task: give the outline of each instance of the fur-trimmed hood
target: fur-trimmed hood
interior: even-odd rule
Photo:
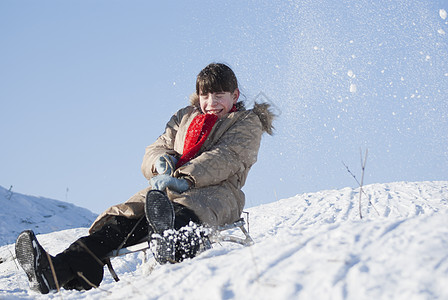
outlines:
[[[273,135],[273,121],[276,116],[271,110],[271,104],[264,102],[260,103],[254,102],[254,106],[251,110],[258,116],[262,124],[262,128],[264,132],[268,133],[269,135]],[[190,97],[190,104],[200,110],[199,97],[195,92]],[[236,103],[237,111],[242,111],[246,110],[244,102],[240,101]]]

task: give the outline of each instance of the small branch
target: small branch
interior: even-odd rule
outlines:
[[[12,197],[14,192],[12,190],[13,186],[11,185],[8,191],[6,196],[5,197],[8,201],[11,200]]]
[[[361,186],[361,184],[356,177],[351,171],[347,165],[342,161],[342,164],[346,167],[347,171],[355,180],[358,184],[358,186]],[[359,192],[361,192],[365,195],[369,202],[369,205],[371,205],[377,214],[380,215],[378,211],[374,205],[370,200],[369,197],[363,189]]]
[[[87,279],[83,274],[83,273],[78,271],[77,273],[77,277],[78,276],[84,280],[87,284],[94,288],[107,293],[110,294],[112,294],[112,292],[100,288]]]
[[[49,252],[45,252],[46,255],[50,265],[50,267],[53,277],[57,290],[58,294],[60,291],[59,283],[58,281],[53,264],[51,256],[47,253]]]
[[[13,260],[17,270],[21,270],[20,269],[16,261],[17,259],[16,257],[9,248],[8,246],[7,249],[11,256]]]
[[[355,180],[360,188],[359,208],[360,219],[361,218],[362,220],[361,205],[361,198],[362,194],[364,194],[368,200],[370,205],[371,205],[378,215],[380,215],[379,213],[371,201],[366,193],[363,189],[363,182],[368,152],[368,149],[366,149],[365,156],[363,160],[362,152],[360,149],[361,164],[362,174],[361,178],[361,182],[359,182],[355,175],[354,175],[346,164],[342,161],[342,163],[345,167],[347,171]]]
[[[355,180],[358,184],[359,187],[361,185],[356,177],[350,170],[348,166],[342,161],[342,163],[346,168],[348,172]]]
[[[360,148],[361,169],[362,171],[360,187],[359,204],[359,214],[361,219],[362,219],[361,204],[361,200],[363,189],[363,182],[365,171],[365,167],[367,159],[368,150],[367,148],[365,152],[365,156],[364,161],[362,155],[362,151]]]

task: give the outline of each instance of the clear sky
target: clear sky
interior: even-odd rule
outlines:
[[[188,96],[193,92],[197,73],[210,62],[224,62],[234,68],[249,107],[259,93],[261,99],[273,103],[279,116],[274,137],[265,136],[259,154],[259,160],[250,173],[245,189],[249,207],[302,193],[357,185],[344,166],[342,161],[360,178],[360,150],[369,149],[364,184],[401,181],[448,180],[448,32],[448,1],[366,1],[269,1],[63,1],[49,0],[37,1],[3,0],[0,5],[0,126],[2,135],[0,150],[0,185],[18,192],[69,201],[98,213],[110,206],[123,201],[148,184],[139,171],[144,149],[163,132],[166,122],[177,109],[188,104]]]

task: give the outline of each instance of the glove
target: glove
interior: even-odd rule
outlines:
[[[158,190],[163,191],[167,188],[168,188],[176,192],[180,193],[184,192],[190,188],[189,184],[187,180],[180,178],[171,177],[171,176],[164,174],[160,175],[158,175],[151,178],[149,182],[152,188]]]
[[[172,175],[175,170],[175,166],[178,160],[177,158],[168,154],[163,154],[165,155],[160,156],[155,163],[155,167],[157,172],[159,175],[163,174]]]

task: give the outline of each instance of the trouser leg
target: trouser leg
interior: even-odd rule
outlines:
[[[148,235],[148,225],[144,217],[140,221],[137,219],[130,219],[123,217],[116,217],[109,223],[96,232],[88,236],[82,237],[69,246],[66,250],[55,257],[59,262],[67,264],[75,275],[75,278],[64,285],[64,288],[68,289],[89,290],[93,285],[98,287],[103,278],[103,269],[104,263],[102,261],[109,252],[116,249],[122,245],[123,241],[127,240],[123,246],[131,245],[136,243],[140,240]],[[128,234],[134,229],[133,233],[128,238]],[[85,277],[90,283],[86,282],[87,281],[81,277]]]
[[[174,226],[176,230],[178,230],[183,227],[189,225],[190,221],[196,224],[200,224],[201,223],[199,219],[195,213],[190,209],[180,204],[173,202],[173,206],[175,214],[175,221]]]
[[[146,218],[138,219],[131,219],[117,216],[109,223],[104,226],[99,230],[88,236],[82,237],[70,245],[66,250],[55,257],[56,262],[65,269],[69,268],[74,275],[73,279],[64,284],[64,288],[68,289],[87,290],[92,288],[92,285],[99,286],[103,278],[103,260],[110,251],[115,250],[120,246],[124,247],[135,244],[150,234],[152,229],[148,224]],[[176,260],[181,261],[186,258],[193,258],[199,248],[199,244],[194,237],[180,238],[176,243]],[[200,225],[200,220],[193,211],[180,204],[174,203],[175,217],[174,228],[178,230],[192,222]],[[82,278],[82,276],[86,278],[89,282]],[[128,234],[132,231],[131,235]]]

